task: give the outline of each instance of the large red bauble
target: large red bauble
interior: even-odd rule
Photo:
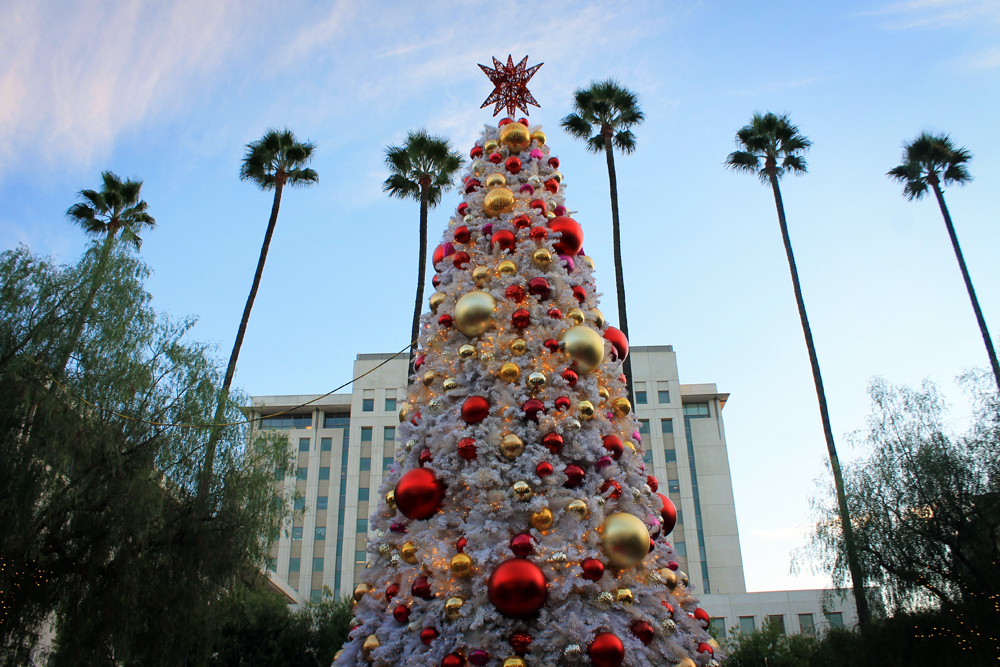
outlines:
[[[588,654],[594,667],[619,667],[624,659],[624,647],[620,639],[613,632],[601,632],[596,635],[594,640],[590,645],[588,649]]]
[[[414,597],[418,597],[424,599],[432,599],[433,596],[428,578],[424,576],[422,576],[415,579],[415,580],[411,587],[411,593]]]
[[[505,166],[508,172],[515,174],[519,173],[522,168],[522,162],[517,156],[513,156],[508,158],[505,162]]]
[[[424,628],[420,633],[420,639],[425,645],[429,645],[438,637],[438,633],[436,629],[428,627],[430,628]]]
[[[530,201],[529,206],[530,208],[538,210],[543,217],[547,211],[547,206],[545,202],[541,199],[535,199]]]
[[[707,611],[702,608],[696,608],[693,615],[695,620],[698,621],[702,628],[707,628],[710,623],[710,617]]]
[[[469,662],[477,667],[482,667],[488,663],[490,659],[490,654],[482,649],[476,649],[471,652],[469,656]]]
[[[426,359],[425,355],[418,355],[414,361],[414,370],[419,371],[424,364]]]
[[[461,418],[468,424],[474,424],[483,421],[488,415],[490,407],[490,403],[485,397],[479,396],[469,396],[463,403],[461,410]]]
[[[606,450],[609,451],[613,459],[619,460],[623,453],[624,449],[623,443],[619,437],[612,434],[603,436],[603,445]]]
[[[525,558],[535,552],[535,540],[529,533],[522,533],[512,537],[510,544],[511,551],[519,558]]]
[[[488,159],[491,163],[495,164],[499,164],[503,159],[502,154],[495,152],[490,155]]]
[[[536,277],[528,281],[528,291],[530,295],[538,296],[541,301],[548,299],[551,293],[551,287],[547,279],[543,277]]]
[[[432,264],[436,271],[441,271],[436,266],[447,257],[455,253],[455,249],[452,243],[447,242],[438,245],[433,252],[432,257]]]
[[[503,127],[508,124],[509,124],[515,121],[513,119],[508,117],[503,117],[498,123],[498,127]]]
[[[472,148],[470,152],[470,157],[474,159],[480,157],[484,156],[484,150],[482,146],[477,145]]]
[[[473,460],[477,458],[477,454],[476,441],[472,438],[464,438],[459,441],[457,450],[460,457],[466,460]]]
[[[670,534],[676,525],[677,517],[677,512],[676,508],[670,499],[665,495],[657,493],[656,495],[662,500],[663,508],[661,514],[663,521],[662,531],[664,535]]]
[[[510,300],[516,303],[522,303],[526,297],[526,293],[523,286],[514,284],[507,287],[505,291],[505,297]]]
[[[471,232],[467,226],[463,225],[456,228],[453,233],[453,237],[456,242],[461,243],[468,243],[471,238]]]
[[[467,545],[467,540],[464,536],[459,538],[456,543],[456,551],[459,553],[464,553],[464,549]]]
[[[648,622],[643,620],[635,621],[630,628],[630,632],[645,645],[648,645],[652,640],[654,636],[654,627]]]
[[[450,653],[443,658],[441,662],[441,667],[464,667],[466,662],[464,657],[456,653]]]
[[[558,454],[562,448],[564,443],[563,436],[555,432],[551,432],[544,435],[542,439],[542,444],[553,454]]]
[[[396,621],[400,623],[405,623],[409,620],[410,612],[409,608],[405,605],[401,604],[396,606],[393,612],[393,616]]]
[[[566,216],[559,216],[549,221],[548,226],[551,231],[561,233],[561,237],[555,244],[555,250],[560,254],[575,256],[583,246],[584,238],[584,234],[580,225],[574,220]]]
[[[606,480],[600,490],[601,495],[605,495],[610,489],[610,494],[605,496],[614,499],[620,498],[622,494],[621,484],[616,480]]]
[[[439,287],[441,282],[441,275],[436,273],[432,278],[432,286],[435,288]]]
[[[398,583],[391,583],[386,589],[386,601],[389,601],[399,593],[400,587]]]
[[[623,361],[628,355],[629,349],[629,344],[627,339],[623,333],[618,329],[614,327],[608,326],[603,335],[612,345],[617,355],[618,359]]]
[[[566,382],[569,387],[572,388],[577,384],[578,380],[578,374],[571,369],[567,369],[562,372],[561,376]]]
[[[401,475],[394,488],[394,496],[397,507],[402,514],[411,520],[423,520],[431,517],[439,510],[445,493],[445,488],[442,482],[436,478],[434,472],[427,468],[415,468]]]
[[[560,163],[558,158],[554,157],[550,157],[548,161],[549,166],[550,166],[555,169],[558,169]]]
[[[551,353],[557,353],[559,349],[559,342],[555,339],[547,339],[543,342],[543,346]]]
[[[511,317],[512,324],[517,328],[523,329],[530,324],[530,311],[524,308],[515,310]]]
[[[601,579],[605,571],[605,566],[603,562],[597,559],[589,558],[582,561],[581,565],[583,572],[583,577],[588,580],[596,582]]]
[[[469,207],[467,202],[462,202],[457,206],[457,211],[460,216],[465,216],[468,212]],[[456,233],[458,231],[456,228]]]
[[[516,245],[516,238],[513,232],[506,230],[500,230],[493,233],[491,239],[491,247],[499,245],[502,250],[513,251]]]
[[[650,487],[651,491],[655,492],[658,491],[658,481],[653,475],[648,475],[646,479],[646,484]]]
[[[538,413],[540,412],[544,414],[545,410],[544,405],[539,399],[530,399],[522,405],[522,409],[525,419],[538,423]]]
[[[578,302],[582,304],[586,299],[587,293],[585,288],[579,285],[572,287],[572,293],[574,297]]]
[[[559,187],[559,183],[555,178],[551,178],[545,181],[544,186],[547,191],[554,194],[558,192]]]
[[[442,314],[438,319],[438,323],[441,327],[445,328],[449,328],[452,326],[454,321],[452,316],[449,314]]]
[[[470,194],[476,191],[482,187],[481,181],[471,178],[464,182],[464,190],[466,194]]]
[[[465,268],[468,264],[470,260],[470,255],[464,251],[460,251],[455,253],[452,257],[452,261],[454,266],[460,270]]]
[[[536,469],[536,474],[541,478],[545,478],[551,475],[554,470],[552,464],[546,461],[544,461],[537,464]]]
[[[431,452],[428,448],[424,448],[421,452],[418,460],[420,466],[424,466],[428,463],[432,462],[432,456]]]
[[[556,398],[554,403],[557,410],[564,411],[570,408],[571,403],[569,398],[565,396],[561,396]]]
[[[697,645],[697,653],[707,653],[710,655],[714,655],[714,650],[709,643],[702,642]]]
[[[580,485],[584,479],[585,473],[581,467],[575,464],[571,464],[566,467],[565,472],[568,478],[565,486],[569,488],[574,488]]]
[[[491,574],[488,583],[488,592],[490,600],[500,613],[509,618],[525,618],[535,613],[544,605],[547,598],[546,580],[542,571],[536,564],[526,559],[512,558],[501,563]]]
[[[531,218],[525,214],[521,214],[512,219],[512,223],[519,229],[530,227],[531,223]]]

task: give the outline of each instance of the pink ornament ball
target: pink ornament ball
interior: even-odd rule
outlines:
[[[530,152],[530,159],[542,160],[544,156],[543,152],[537,148]]]

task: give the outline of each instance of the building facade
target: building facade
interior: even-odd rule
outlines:
[[[391,354],[358,354],[354,367],[352,393],[326,395],[256,396],[249,411],[259,420],[254,428],[286,430],[297,461],[295,471],[277,471],[276,484],[285,491],[298,490],[297,513],[290,533],[282,535],[272,550],[272,574],[305,599],[317,599],[326,585],[338,596],[350,592],[367,560],[368,517],[377,505],[377,494],[384,475],[393,462],[398,411],[405,396],[407,356],[393,358]],[[671,538],[679,554],[679,563],[719,628],[746,627],[751,616],[758,627],[766,617],[789,617],[785,627],[796,631],[807,626],[806,614],[816,616],[811,628],[838,621],[826,621],[822,611],[823,590],[747,594],[722,412],[729,395],[718,391],[715,384],[680,384],[673,346],[631,347],[636,416],[639,420],[647,468],[660,482],[659,492],[669,496],[678,510],[678,521]],[[843,623],[853,624],[853,611],[846,608],[840,612]]]

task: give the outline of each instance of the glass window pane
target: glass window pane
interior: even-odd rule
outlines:
[[[359,471],[371,471],[371,457],[362,457],[360,460],[360,464]]]
[[[687,557],[686,548],[686,542],[678,542],[673,545],[679,557]]]
[[[360,550],[355,552],[355,565],[364,565],[367,560],[367,554],[365,550]]]
[[[304,510],[305,504],[305,499],[301,497],[294,499],[293,506],[295,511],[300,511]]]
[[[300,558],[290,558],[289,565],[289,572],[300,572]]]
[[[844,628],[842,612],[833,612],[826,614],[827,620],[833,628]]]
[[[349,428],[350,422],[349,414],[343,413],[325,413],[324,428]]]
[[[315,529],[315,536],[314,538],[316,541],[325,540],[326,536],[326,526],[317,526]]]
[[[640,420],[640,426],[639,431],[641,435],[647,435],[650,433],[649,420]]]
[[[663,404],[668,404],[670,401],[670,395],[669,391],[661,391],[663,390],[657,392],[658,396],[658,403]]]
[[[299,442],[298,449],[299,452],[310,452],[310,438],[299,438]]]
[[[297,481],[303,481],[307,480],[308,468],[306,467],[299,467],[297,471]]]
[[[383,464],[382,466],[383,470],[389,470],[392,464],[394,459],[391,457],[383,457]]]
[[[647,404],[647,393],[644,391],[635,391],[636,404]]]
[[[324,567],[324,558],[313,558],[313,572],[322,572]]]
[[[661,432],[665,434],[673,434],[673,428],[672,419],[661,419]]]
[[[357,523],[356,532],[361,533],[367,533],[368,527],[368,519],[357,519]]]
[[[769,615],[767,621],[771,625],[778,628],[780,634],[785,634],[784,616],[780,614],[776,614],[774,615]]]
[[[358,495],[358,501],[369,501],[369,488],[359,488]]]
[[[330,480],[330,467],[321,467],[319,473],[319,480]]]
[[[814,625],[813,614],[809,613],[804,613],[802,614],[798,614],[799,627],[802,634],[812,634],[814,631]]]
[[[720,617],[710,618],[710,629],[714,629],[716,639],[720,641],[725,641],[727,637],[726,632],[726,627],[725,618]]]
[[[709,409],[707,401],[700,403],[694,403],[684,404],[683,409],[683,415],[691,417],[709,417]]]
[[[374,399],[369,399],[365,398],[367,399],[363,399],[362,412],[374,412]]]
[[[748,634],[752,633],[755,629],[755,616],[741,616],[739,619],[739,628],[740,632],[744,634]]]
[[[672,449],[665,449],[665,459],[666,463],[676,463],[677,459],[676,450]]]
[[[372,431],[373,431],[372,427],[362,427],[361,432],[361,442],[372,442]]]
[[[669,479],[668,482],[668,491],[672,493],[680,493],[679,479]]]
[[[332,450],[332,438],[321,438],[321,452],[328,452]]]
[[[317,510],[326,510],[328,507],[328,496],[318,496],[317,499]]]
[[[322,600],[322,590],[312,590],[310,593],[310,602],[316,603],[320,603]]]
[[[302,534],[303,536],[303,530],[302,526],[292,527],[292,540],[298,541],[303,539]]]
[[[396,398],[385,398],[385,412],[396,412]]]
[[[652,464],[653,462],[653,458],[651,450],[647,450],[643,455],[643,459],[644,463],[648,464]]]
[[[384,435],[383,439],[386,441],[394,441],[396,434],[396,428],[392,426],[387,426],[389,427],[384,427]]]

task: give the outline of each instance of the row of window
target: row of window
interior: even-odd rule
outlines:
[[[657,402],[660,404],[670,404],[670,394],[669,390],[659,390],[657,393]],[[647,393],[646,391],[636,391],[635,394],[636,405],[643,405],[648,404]]]
[[[326,526],[315,526],[314,541],[325,541],[327,530]],[[303,538],[303,527],[299,526],[292,527],[291,538],[294,541],[301,541]],[[368,529],[368,519],[357,519],[356,528],[356,532],[361,533],[367,533]]]
[[[803,634],[814,634],[816,630],[816,621],[813,613],[797,613],[799,631]],[[753,633],[756,628],[756,616],[739,616],[738,621],[738,631],[743,634]],[[826,625],[833,628],[844,628],[843,612],[824,612]],[[785,618],[783,614],[767,615],[763,622],[777,627],[782,634],[786,633]],[[718,633],[717,637],[721,640],[726,638],[725,618],[712,618],[711,623]]]
[[[316,509],[319,510],[328,510],[328,496],[317,496]],[[361,487],[358,491],[358,498],[359,502],[369,500],[370,493],[370,489],[366,487]],[[294,504],[294,511],[303,511],[305,508],[305,499],[300,497],[295,499]]]
[[[301,571],[301,557],[293,557],[289,559],[289,573],[297,573]],[[325,559],[321,557],[313,558],[312,572],[324,572]],[[364,565],[367,561],[367,552],[364,550],[357,550],[355,553],[355,565]]]

